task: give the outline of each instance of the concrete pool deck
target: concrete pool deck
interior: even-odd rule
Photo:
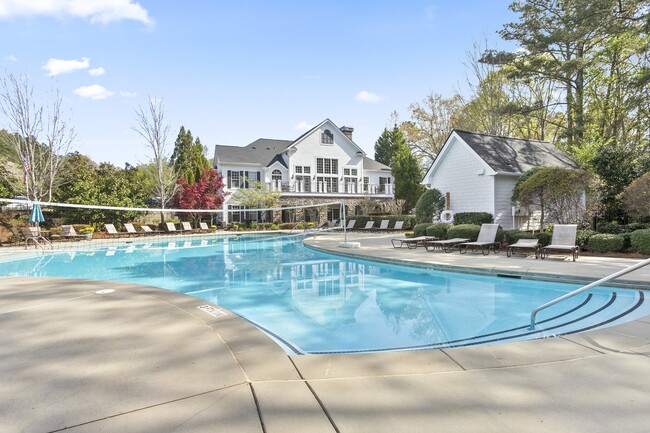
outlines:
[[[404,432],[647,432],[650,418],[650,317],[603,330],[542,340],[488,346],[392,353],[345,355],[289,356],[263,333],[231,312],[217,318],[197,308],[207,302],[165,290],[137,285],[106,282],[34,277],[3,277],[0,281],[0,430],[10,432],[99,432]],[[388,240],[392,235],[354,234],[349,239],[360,242],[362,248],[348,252],[384,259],[413,260],[430,266],[478,266],[496,273],[569,274],[593,280],[634,260],[581,257],[576,263],[554,259],[544,261],[479,254],[427,253],[422,250],[393,250]],[[336,250],[341,234],[319,236],[306,242],[315,248]],[[642,284],[650,281],[650,274],[644,269],[625,278]]]

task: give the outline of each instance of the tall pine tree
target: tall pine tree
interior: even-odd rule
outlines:
[[[395,198],[405,200],[403,212],[414,208],[417,201],[425,189],[420,183],[422,179],[422,172],[419,164],[416,158],[412,153],[400,128],[396,124],[393,129],[389,132],[389,139],[394,153],[392,157],[392,173],[395,180]]]
[[[375,160],[381,163],[389,166],[393,166],[393,160],[396,154],[397,149],[394,142],[393,133],[386,128],[385,128],[380,136],[376,142],[374,147],[375,153]]]
[[[185,178],[188,184],[192,184],[196,182],[201,178],[201,174],[204,169],[209,167],[208,161],[203,152],[203,147],[198,136],[195,141],[190,130],[185,130],[184,126],[181,126],[178,136],[176,140],[173,153],[171,157],[171,163],[178,174],[180,178]]]

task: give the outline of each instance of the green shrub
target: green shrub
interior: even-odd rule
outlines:
[[[599,233],[603,233],[618,234],[622,233],[626,231],[626,227],[616,222],[598,222],[596,229]]]
[[[480,226],[472,224],[463,224],[459,225],[454,225],[449,228],[447,232],[447,239],[458,238],[467,238],[474,242],[477,238],[480,231]]]
[[[536,235],[531,232],[527,232],[518,230],[508,230],[504,232],[504,242],[510,245],[511,244],[516,243],[520,239],[536,239]]]
[[[434,225],[431,223],[423,223],[419,224],[416,224],[413,228],[414,237],[417,237],[426,235],[426,231],[429,226]]]
[[[445,207],[445,197],[436,189],[429,189],[421,195],[416,204],[415,210],[416,222],[419,223],[430,223],[434,215],[439,215]]]
[[[589,241],[590,238],[596,234],[596,232],[592,230],[577,230],[576,235],[576,243],[580,248],[582,251],[589,249],[588,245]]]
[[[624,241],[622,250],[625,251],[630,250],[631,248],[631,233],[624,233],[619,236],[622,236]]]
[[[619,251],[623,248],[624,243],[624,239],[621,235],[611,234],[595,234],[588,238],[588,250],[599,253],[603,253]]]
[[[550,244],[552,239],[552,234],[547,232],[540,232],[534,234],[534,237],[538,239],[541,246],[546,246]]]
[[[435,237],[439,239],[447,239],[447,231],[451,225],[447,224],[440,223],[438,224],[433,224],[426,228],[426,235],[429,236]]]
[[[492,214],[485,212],[459,212],[454,215],[454,225],[469,224],[480,225],[484,223],[493,223],[494,219]]]
[[[279,224],[279,229],[284,230],[289,230],[293,229],[297,227],[298,223],[292,222],[288,222],[290,223],[283,223]]]
[[[630,236],[631,247],[633,251],[636,251],[643,254],[650,255],[650,229],[641,229],[643,230],[638,230],[631,233]]]

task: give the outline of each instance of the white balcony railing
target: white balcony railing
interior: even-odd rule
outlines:
[[[325,182],[306,182],[302,181],[292,181],[288,183],[283,183],[279,181],[271,181],[266,184],[267,188],[273,191],[293,193],[322,194],[351,194],[374,195],[390,195],[394,194],[394,184],[367,184],[347,182],[340,181],[335,183]]]

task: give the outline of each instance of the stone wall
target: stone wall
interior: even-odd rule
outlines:
[[[346,212],[346,217],[355,215],[355,211],[358,206],[363,209],[368,207],[371,203],[382,207],[394,201],[390,199],[358,198],[345,198]],[[313,205],[317,205],[323,203],[330,203],[337,200],[330,197],[282,197],[279,202],[279,207]],[[316,212],[310,209],[296,209],[295,214],[294,221],[309,221],[321,223],[327,220],[327,207],[318,208],[318,215],[315,215]],[[281,210],[273,211],[273,221],[283,221]],[[339,205],[329,206],[329,207],[335,207],[338,211]]]

